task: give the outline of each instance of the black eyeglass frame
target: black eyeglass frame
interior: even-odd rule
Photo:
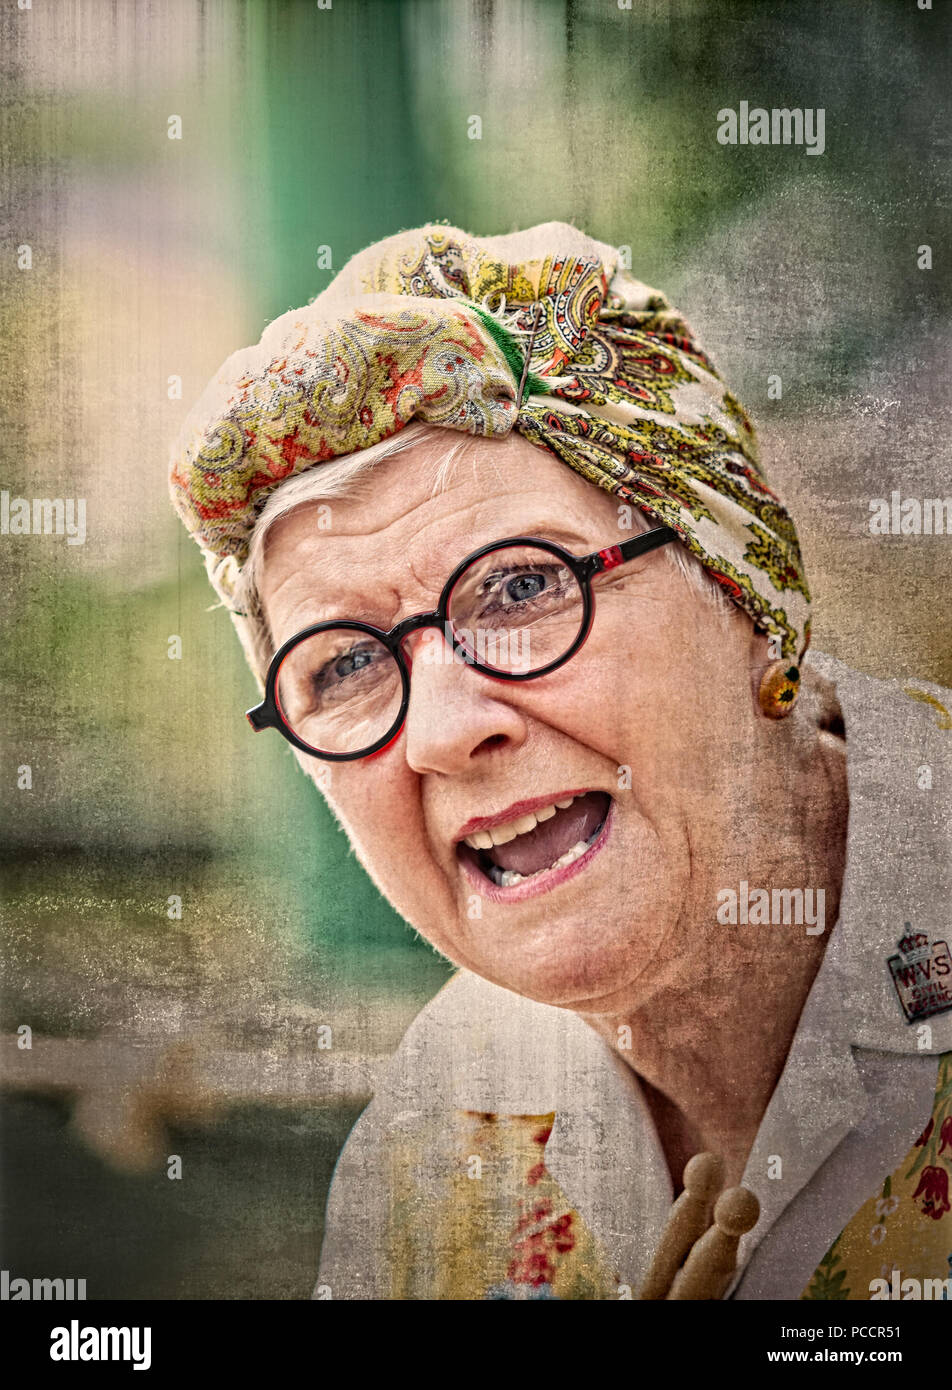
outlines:
[[[330,762],[354,761],[378,753],[400,736],[409,706],[411,664],[401,645],[410,634],[430,626],[452,636],[453,651],[470,667],[497,680],[520,682],[535,679],[560,668],[578,652],[590,633],[595,613],[591,578],[677,539],[677,532],[668,526],[659,526],[623,542],[580,557],[556,543],[535,537],[518,536],[486,544],[458,563],[443,588],[437,610],[409,616],[387,632],[361,620],[328,620],[305,628],[288,639],[273,656],[266,676],[264,700],[245,714],[255,733],[275,727],[289,742],[306,754]],[[480,662],[457,638],[447,614],[455,585],[472,564],[493,551],[528,546],[553,554],[570,569],[579,584],[583,600],[583,614],[578,634],[566,653],[542,668],[528,672],[504,672]],[[388,732],[373,744],[358,752],[342,753],[321,752],[299,739],[283,716],[277,694],[277,684],[282,664],[292,649],[315,634],[332,629],[367,633],[387,648],[396,661],[403,685],[400,709]]]

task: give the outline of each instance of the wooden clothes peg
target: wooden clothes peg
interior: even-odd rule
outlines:
[[[720,1157],[712,1153],[699,1153],[689,1160],[683,1173],[684,1189],[674,1204],[638,1297],[642,1300],[660,1301],[666,1299],[677,1272],[694,1245],[710,1226],[712,1203],[722,1187],[724,1166]]]
[[[681,1271],[676,1275],[668,1300],[721,1300],[735,1274],[737,1251],[740,1237],[752,1229],[758,1220],[760,1209],[757,1197],[742,1186],[723,1191],[714,1206],[714,1223],[693,1246]]]

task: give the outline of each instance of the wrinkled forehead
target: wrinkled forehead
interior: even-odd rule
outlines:
[[[551,454],[515,434],[500,440],[473,438],[436,428],[404,451],[380,460],[365,472],[322,495],[320,470],[314,470],[314,490],[291,510],[271,521],[262,543],[257,579],[259,593],[275,633],[293,624],[323,620],[322,615],[345,600],[360,601],[370,583],[390,612],[394,600],[420,601],[438,591],[454,566],[473,550],[489,542],[518,535],[544,536],[580,553],[649,525],[642,514],[619,508],[616,498],[586,481]]]
[[[618,529],[618,499],[584,480],[550,453],[513,434],[501,440],[455,436],[448,430],[435,429],[405,450],[377,462],[368,470],[323,491],[320,470],[313,470],[313,487],[295,508],[270,522],[263,542],[259,581],[279,567],[288,548],[339,549],[384,557],[417,546],[422,537],[432,546],[460,542],[466,552],[487,540],[516,533],[532,513],[555,526],[561,522],[581,537],[593,525]]]

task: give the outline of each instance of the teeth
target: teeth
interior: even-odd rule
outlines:
[[[517,823],[513,822],[503,826],[496,827],[490,832],[486,833],[491,842],[497,845],[501,845],[509,842],[517,836],[517,834],[523,833],[522,829],[517,829]],[[534,818],[533,825],[528,828],[534,828]],[[524,816],[521,820],[526,820]]]
[[[533,830],[538,823],[535,813],[527,813],[510,824],[507,829],[514,830],[515,835],[521,835]]]
[[[553,817],[557,810],[568,808],[576,798],[570,797],[521,816],[510,822],[479,831],[469,836],[464,837],[464,842],[475,850],[487,850],[493,846],[506,844],[518,836],[532,831],[537,824]]]
[[[579,841],[574,845],[559,858],[552,867],[557,868],[567,866],[579,858],[586,850],[588,846],[585,841]]]
[[[601,822],[586,841],[580,840],[552,864],[537,871],[531,875],[522,875],[512,870],[503,870],[492,863],[485,867],[490,879],[499,886],[510,887],[556,869],[567,866],[579,859],[595,841],[601,832],[605,822]]]

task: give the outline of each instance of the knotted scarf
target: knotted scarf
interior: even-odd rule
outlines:
[[[230,606],[256,521],[271,492],[290,477],[386,439],[414,419],[498,440],[516,429],[588,480],[671,528],[758,627],[778,638],[782,656],[798,659],[809,644],[809,595],[793,520],[759,467],[754,428],[681,317],[660,293],[631,277],[621,252],[558,222],[504,237],[477,238],[440,223],[397,234],[356,255],[314,301],[271,322],[257,345],[230,355],[188,418],[172,461],[170,484],[174,504],[203,551],[214,587]]]

